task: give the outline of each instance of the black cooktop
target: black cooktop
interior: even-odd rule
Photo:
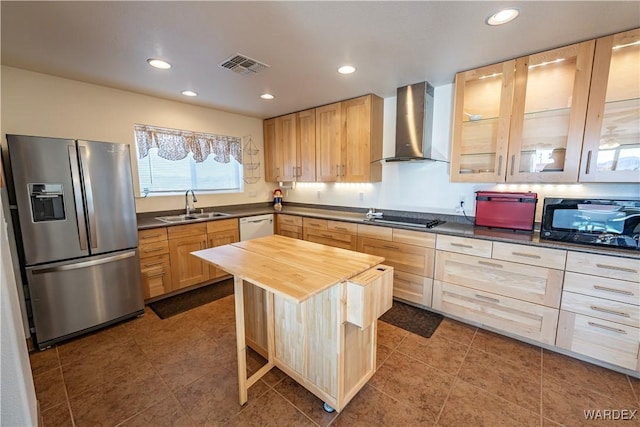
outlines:
[[[380,218],[376,218],[372,221],[379,223],[384,223],[414,227],[423,228],[432,228],[439,225],[444,224],[446,221],[435,219],[429,219],[413,218],[390,216],[384,216]]]

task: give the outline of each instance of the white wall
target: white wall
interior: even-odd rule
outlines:
[[[339,205],[355,207],[416,211],[455,215],[455,209],[461,197],[465,198],[466,213],[474,216],[475,208],[475,191],[484,190],[513,191],[531,191],[537,193],[539,199],[536,219],[540,222],[542,205],[544,197],[559,196],[572,197],[640,197],[640,186],[636,184],[542,184],[474,184],[449,182],[449,164],[441,162],[400,162],[383,164],[383,175],[381,183],[365,184],[298,184],[295,189],[287,190],[284,201],[330,205]],[[435,88],[435,97],[433,142],[435,151],[444,158],[449,159],[453,95],[453,84]],[[395,142],[396,97],[384,99],[383,158],[393,155]]]
[[[2,98],[2,146],[6,147],[6,133],[17,134],[95,140],[130,144],[132,152],[135,158],[134,123],[241,137],[250,135],[258,148],[263,151],[262,120],[120,90],[104,87],[3,66],[1,74]],[[271,197],[273,184],[267,185],[262,179],[254,184],[245,184],[245,191],[240,194],[223,194],[199,195],[196,208],[268,201]],[[136,211],[144,212],[184,208],[184,196],[151,197],[136,199]],[[137,168],[134,160],[134,179],[137,189]],[[260,176],[264,178],[264,165],[261,161]]]
[[[16,285],[13,273],[12,261],[9,246],[7,224],[4,215],[5,198],[0,198],[0,426],[37,426],[37,403],[26,343]]]

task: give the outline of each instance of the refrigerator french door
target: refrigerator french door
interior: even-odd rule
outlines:
[[[128,145],[78,140],[12,135],[7,135],[9,155],[14,193],[18,213],[22,252],[22,262],[28,286],[33,326],[38,347],[43,348],[62,340],[144,312],[139,264],[136,216]]]

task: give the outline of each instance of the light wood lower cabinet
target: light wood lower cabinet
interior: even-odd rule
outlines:
[[[436,258],[435,279],[449,283],[464,286],[555,308],[559,308],[563,279],[563,271],[541,267],[455,253],[438,250]]]
[[[299,239],[303,239],[303,226],[302,217],[284,214],[276,214],[276,234],[282,235],[288,237]]]
[[[632,370],[640,371],[640,260],[568,251],[568,255],[557,340],[556,345],[565,349]]]
[[[563,282],[563,270],[541,266],[563,266],[567,251],[542,249],[524,245],[508,244],[454,236],[437,235],[434,279],[433,308],[451,315],[513,334],[548,344],[554,344]],[[504,257],[515,261],[505,261]]]
[[[433,303],[433,309],[510,333],[548,344],[554,345],[558,318],[558,310],[553,308],[527,302],[475,289],[434,280]]]
[[[169,248],[166,228],[151,229],[139,231],[139,246],[141,273],[144,299],[149,299],[167,293],[171,291],[171,266],[169,256]]]
[[[168,230],[170,257],[172,269],[172,290],[176,290],[204,282],[209,279],[209,266],[189,253],[207,248],[207,228],[206,223],[199,223],[197,224],[192,224],[169,227]]]
[[[562,310],[560,314],[556,346],[628,369],[640,371],[640,363],[638,353],[640,349],[640,330],[631,326],[566,311]]]
[[[393,296],[400,299],[427,307],[431,307],[434,259],[435,235],[433,234],[408,230],[358,224],[358,251],[374,255],[385,257],[385,263],[394,268],[394,277]]]
[[[212,221],[207,223],[207,247],[210,248],[224,245],[239,241],[239,234],[238,219],[227,219],[225,220]],[[215,279],[229,275],[226,271],[211,265],[209,268],[209,279]]]
[[[308,218],[303,218],[303,239],[309,241],[335,247],[351,250],[356,250],[357,246],[356,225],[349,223],[322,219]]]

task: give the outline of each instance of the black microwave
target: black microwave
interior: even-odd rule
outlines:
[[[542,239],[601,246],[605,246],[635,250],[640,250],[640,199],[628,200],[603,199],[544,198],[543,213],[540,235]]]

